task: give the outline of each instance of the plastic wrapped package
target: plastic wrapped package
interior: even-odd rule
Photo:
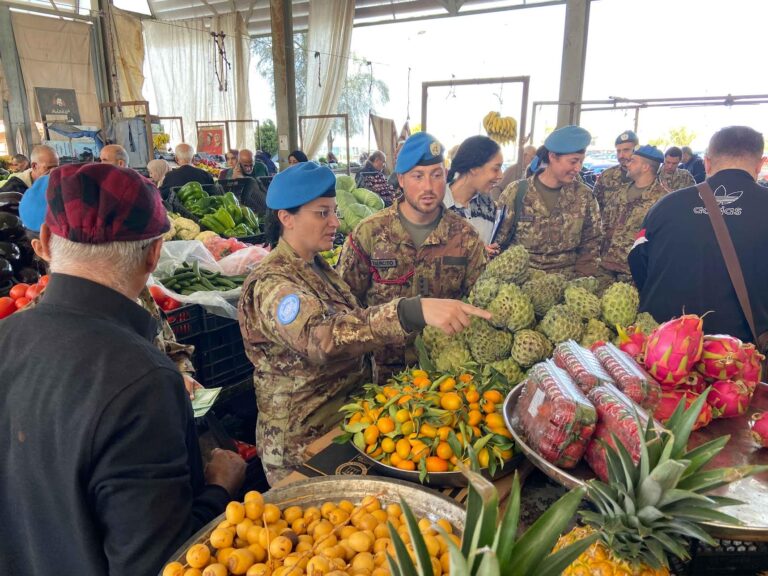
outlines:
[[[609,342],[594,349],[594,354],[614,381],[616,387],[632,400],[650,412],[654,411],[661,398],[661,387],[652,377],[627,354]]]
[[[603,383],[613,383],[612,379],[591,351],[581,347],[576,341],[568,340],[557,345],[554,350],[553,358],[558,367],[565,370],[578,385],[585,394],[594,387]]]
[[[548,461],[564,469],[573,468],[582,457],[594,430],[597,412],[570,376],[551,361],[547,361],[536,365],[529,371],[518,401],[513,409],[512,420],[513,426],[522,431],[530,447]]]
[[[607,480],[607,464],[603,442],[615,447],[613,434],[627,450],[635,463],[639,462],[641,445],[649,417],[646,412],[635,404],[616,387],[610,384],[606,384],[594,388],[586,395],[592,403],[597,413],[597,425],[591,440],[586,448],[585,459],[595,473],[603,480]],[[638,419],[641,427],[638,427]]]

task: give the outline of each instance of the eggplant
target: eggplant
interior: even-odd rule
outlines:
[[[35,255],[34,249],[32,247],[30,239],[26,235],[14,241],[14,243],[19,249],[21,257],[17,266],[15,267],[32,265]]]
[[[24,228],[21,221],[18,216],[5,212],[0,212],[0,241],[12,241],[24,236]]]
[[[0,283],[0,297],[5,297],[9,295],[11,288],[16,284],[11,280],[5,283]]]
[[[0,257],[4,258],[9,261],[15,268],[21,259],[21,252],[20,248],[16,244],[9,242],[0,241]]]
[[[32,284],[36,283],[39,279],[40,275],[39,271],[35,268],[31,267],[25,267],[18,270],[15,275],[16,280],[21,283]]]
[[[0,212],[9,212],[13,214],[18,214],[19,210],[19,205],[22,198],[22,194],[15,192],[0,192]]]
[[[13,278],[13,269],[10,262],[4,258],[0,258],[0,284],[3,284],[9,281]]]

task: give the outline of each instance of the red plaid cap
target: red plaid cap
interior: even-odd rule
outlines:
[[[65,165],[51,172],[47,192],[48,209],[46,215],[46,222],[53,234],[81,243],[98,244],[120,241],[136,241],[157,237],[168,231],[170,226],[158,189],[134,170],[99,163]]]

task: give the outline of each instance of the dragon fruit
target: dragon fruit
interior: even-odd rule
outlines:
[[[618,339],[618,348],[629,355],[642,365],[645,352],[647,339],[647,335],[643,333],[641,329],[633,326],[625,329],[617,325]]]
[[[683,389],[700,395],[707,387],[707,383],[703,375],[697,372],[691,372],[679,383],[675,389]],[[667,389],[664,385],[661,389]]]
[[[743,363],[742,370],[740,375],[742,380],[753,389],[761,379],[762,362],[765,360],[765,356],[758,352],[754,344],[748,343],[742,345]]]
[[[768,448],[768,412],[759,412],[752,415],[749,424],[751,430],[751,434],[756,443],[761,447]]]
[[[736,377],[742,369],[745,357],[740,339],[726,335],[704,335],[701,359],[695,366],[696,370],[706,377],[716,380],[727,380]]]
[[[660,384],[674,385],[682,381],[700,359],[702,352],[703,340],[702,317],[691,314],[675,318],[662,324],[649,335],[647,343],[644,362],[647,370]]]
[[[752,394],[749,387],[739,380],[719,380],[712,384],[712,387],[707,398],[707,403],[711,405],[713,409],[713,414],[715,418],[729,418],[741,416],[745,413],[750,403]]]
[[[661,422],[665,424],[672,415],[680,402],[684,399],[686,410],[698,398],[699,394],[685,389],[677,389],[673,390],[662,390],[661,400],[654,413],[654,417]],[[695,430],[706,426],[713,420],[713,413],[711,404],[704,404],[704,405],[692,429]]]

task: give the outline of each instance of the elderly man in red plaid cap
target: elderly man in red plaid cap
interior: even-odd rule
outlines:
[[[0,442],[4,448],[5,471],[0,476],[0,504],[5,512],[0,528],[0,550],[4,573],[19,575],[78,574],[87,575],[155,574],[178,546],[222,511],[244,479],[244,462],[232,452],[216,451],[204,474],[190,404],[178,369],[152,343],[155,321],[136,301],[159,257],[168,222],[157,189],[132,170],[106,165],[66,165],[52,172],[47,192],[48,210],[40,235],[43,251],[51,263],[51,277],[42,301],[33,309],[0,322],[0,347],[4,356],[0,369],[4,400],[0,405]]]

